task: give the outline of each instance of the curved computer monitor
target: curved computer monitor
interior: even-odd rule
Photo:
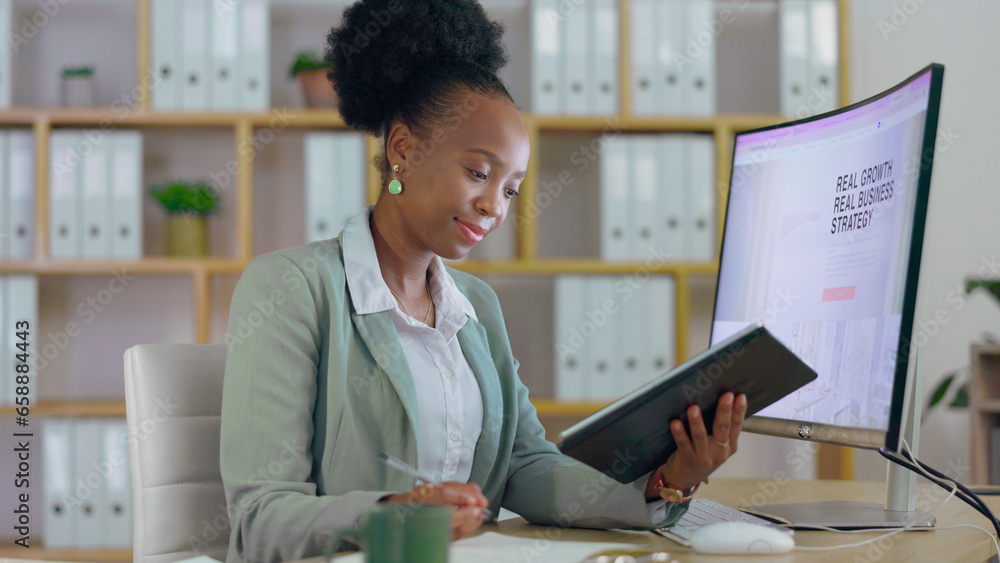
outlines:
[[[741,133],[735,136],[733,164],[721,251],[711,339],[712,344],[758,320],[817,371],[818,379],[748,419],[748,428],[762,433],[868,448],[898,449],[907,410],[907,381],[918,278],[944,67],[935,63],[888,90],[854,105],[805,119]]]

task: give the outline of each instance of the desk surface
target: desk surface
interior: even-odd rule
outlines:
[[[970,528],[908,532],[859,547],[821,552],[794,551],[789,554],[774,556],[753,556],[751,561],[810,562],[843,562],[912,561],[978,563],[989,559],[995,552],[992,541],[981,531]],[[730,506],[830,500],[849,500],[881,503],[884,497],[884,483],[851,481],[774,481],[739,479],[717,479],[701,488],[698,495]],[[738,557],[700,555],[674,542],[650,533],[577,529],[530,525],[518,517],[501,523],[484,525],[481,529],[515,536],[537,538],[541,546],[547,540],[597,541],[635,544],[646,549],[670,552],[678,562],[734,562]],[[938,528],[959,524],[973,524],[991,530],[988,520],[956,497],[935,514]],[[852,543],[871,538],[874,534],[840,534],[818,531],[795,531],[796,544],[800,546],[828,546]],[[918,485],[917,508],[933,509],[947,496],[948,492],[931,485]],[[1000,497],[983,497],[993,511],[1000,514]],[[323,558],[309,558],[300,563],[319,563]]]

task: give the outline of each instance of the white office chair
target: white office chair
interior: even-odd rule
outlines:
[[[145,344],[131,347],[124,353],[126,402],[133,510],[133,559],[135,563],[165,563],[202,555],[225,561],[231,532],[219,462],[220,417],[226,352],[226,345],[172,344]]]

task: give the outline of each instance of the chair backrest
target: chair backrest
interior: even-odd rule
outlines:
[[[225,562],[230,536],[229,518],[219,463],[220,420],[226,348],[223,344],[145,344],[132,347],[125,352],[125,386],[133,510],[133,558],[135,563],[167,563],[203,554]]]

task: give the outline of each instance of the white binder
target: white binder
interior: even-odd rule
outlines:
[[[180,108],[186,111],[202,112],[210,109],[211,80],[211,48],[209,41],[210,17],[215,17],[212,13],[212,3],[205,0],[178,0],[181,5],[181,26],[173,40],[180,42],[182,77],[180,89]]]
[[[555,344],[555,366],[554,395],[557,400],[570,402],[588,399],[589,390],[585,380],[586,364],[588,360],[586,339],[581,332],[586,302],[586,279],[577,275],[563,275],[555,278],[554,292]]]
[[[10,152],[8,131],[0,128],[0,261],[7,261],[10,257],[10,240],[13,236],[11,224],[10,201],[10,179],[9,166]]]
[[[565,104],[561,113],[572,115],[585,115],[593,110],[592,92],[593,88],[593,79],[588,58],[592,57],[590,49],[593,43],[590,33],[589,6],[582,6],[564,15],[563,36],[563,52],[565,56],[560,66],[564,73],[563,83],[565,87]]]
[[[703,45],[695,39],[700,32],[709,29],[715,17],[715,0],[687,0],[684,5],[687,12],[684,20],[687,24],[685,47],[689,45],[697,45],[700,49],[684,69],[683,78],[687,96],[685,113],[697,116],[710,116],[716,113],[716,42],[712,41],[707,45]]]
[[[6,297],[7,315],[4,321],[6,325],[6,340],[3,345],[7,348],[8,368],[17,360],[16,356],[27,341],[29,378],[26,386],[30,405],[37,404],[37,373],[34,368],[35,360],[39,352],[36,346],[37,336],[40,331],[38,312],[38,282],[36,276],[25,274],[11,274],[6,277]],[[17,384],[12,366],[6,380],[7,384],[6,395],[11,402],[16,402],[17,397],[25,395],[17,393]],[[27,322],[27,329],[17,324],[22,321]],[[23,332],[27,332],[27,340],[22,339]]]
[[[8,241],[8,253],[11,260],[30,260],[33,255],[35,224],[35,161],[34,138],[31,130],[12,129],[8,133],[8,146],[9,152],[7,161],[8,175],[7,187],[9,191],[8,223],[10,227]],[[0,209],[0,214],[5,213]]]
[[[132,546],[132,511],[127,427],[124,418],[105,419],[102,427],[103,439],[103,459],[107,462],[108,474],[104,481],[106,505],[107,521],[104,543],[108,548],[126,548]]]
[[[109,174],[109,153],[112,147],[115,134],[109,131],[101,141],[93,144],[90,151],[83,155],[82,170],[82,201],[83,205],[82,256],[86,259],[109,259],[112,253],[110,232],[112,223],[111,212],[112,214]]]
[[[633,229],[630,223],[631,213],[631,186],[634,182],[630,171],[633,140],[628,135],[608,138],[600,158],[600,173],[601,259],[609,261],[625,261],[629,259],[633,246]]]
[[[235,112],[241,110],[241,100],[239,94],[242,78],[240,74],[240,6],[236,5],[222,5],[211,14],[211,43],[212,47],[211,108],[216,111]]]
[[[643,298],[646,315],[645,331],[648,336],[646,343],[646,381],[666,372],[676,364],[676,339],[675,335],[676,319],[676,287],[673,278],[666,276],[652,276],[644,286],[647,290]]]
[[[658,216],[654,234],[655,240],[654,246],[673,260],[687,260],[687,243],[685,226],[688,222],[685,193],[685,169],[687,165],[684,152],[684,136],[675,134],[659,135],[659,160],[661,172],[656,180],[657,203],[654,207],[654,213]]]
[[[564,104],[561,99],[563,95],[563,87],[560,77],[560,65],[562,42],[562,19],[558,11],[558,0],[532,0],[532,108],[537,115],[553,115],[559,113]]]
[[[632,148],[629,152],[633,160],[631,168],[633,175],[631,183],[633,196],[626,204],[629,215],[625,220],[625,225],[632,243],[626,256],[632,260],[640,263],[655,250],[659,252],[657,246],[659,242],[657,234],[662,220],[662,204],[658,201],[659,195],[658,185],[664,175],[669,175],[674,172],[665,168],[662,173],[658,165],[660,157],[659,151],[659,135],[637,135],[632,138]]]
[[[631,34],[630,53],[632,69],[631,75],[632,109],[633,114],[647,116],[661,113],[662,109],[660,105],[663,91],[660,80],[657,60],[658,28],[654,0],[632,0],[630,7],[630,26]]]
[[[49,226],[50,254],[53,259],[78,259],[82,254],[82,240],[80,234],[82,219],[80,212],[79,182],[82,159],[74,145],[84,139],[78,130],[56,130],[51,133],[49,184],[49,199],[50,215]]]
[[[0,405],[9,405],[14,403],[14,397],[9,390],[13,389],[13,384],[11,380],[14,376],[14,358],[11,353],[13,349],[8,343],[13,341],[9,333],[14,329],[13,324],[9,317],[6,284],[6,276],[0,274],[0,324],[0,343],[3,343],[0,347]]]
[[[78,545],[78,519],[68,506],[70,498],[76,496],[73,491],[76,463],[74,458],[75,444],[74,419],[50,418],[43,421],[42,432],[43,463],[42,468],[43,485],[42,492],[45,535],[44,542],[47,549],[76,548]]]
[[[813,113],[806,103],[810,81],[810,76],[808,64],[809,40],[809,20],[806,0],[779,0],[780,68],[780,105],[782,114],[788,117],[805,117]]]
[[[338,138],[337,133],[321,132],[309,132],[304,137],[306,199],[306,242],[328,239],[338,234],[339,230],[335,230],[341,211],[337,208],[338,172],[341,168]]]
[[[91,548],[104,547],[108,523],[106,490],[103,473],[107,473],[107,461],[103,457],[103,421],[99,419],[78,419],[76,423],[75,460],[75,468],[73,492],[79,503],[70,513],[77,518],[78,532],[78,547],[83,548]]]
[[[112,154],[111,190],[113,195],[112,210],[112,254],[115,259],[126,260],[139,260],[142,255],[142,132],[135,130],[123,130],[115,132]]]
[[[688,220],[686,237],[688,245],[686,253],[687,259],[695,261],[706,261],[713,258],[715,249],[714,244],[715,219],[714,202],[714,181],[715,175],[714,142],[712,137],[704,135],[689,135],[685,141],[686,182],[685,187],[687,216]]]
[[[617,348],[621,322],[620,299],[615,298],[614,285],[620,278],[604,276],[594,276],[587,279],[587,298],[581,332],[587,340],[585,345],[589,354],[588,371],[584,378],[589,381],[590,394],[588,399],[596,401],[604,401],[617,398],[624,394],[616,360],[620,353]],[[609,299],[614,305],[605,307]],[[609,313],[606,309],[610,309],[614,312]]]
[[[685,14],[683,0],[656,0],[653,25],[656,33],[650,48],[656,61],[654,79],[659,90],[655,102],[655,114],[677,115],[686,113],[685,78],[691,71],[691,64],[684,52],[689,34],[684,20]]]
[[[633,277],[619,280],[616,287],[619,303],[620,329],[618,330],[616,376],[620,380],[619,395],[623,395],[639,386],[646,372],[647,338],[644,320],[646,302],[642,297],[648,290],[648,280]]]
[[[180,96],[182,76],[181,59],[181,0],[152,0],[151,9],[152,43],[152,108],[162,112],[180,109]]]
[[[12,107],[12,91],[13,87],[12,72],[12,61],[13,53],[10,41],[5,41],[0,50],[0,109],[6,109]],[[5,40],[13,29],[13,0],[0,0],[0,30],[4,30]]]
[[[340,173],[334,175],[331,179],[336,178],[335,196],[338,202],[335,210],[332,236],[336,236],[346,225],[348,221],[364,207],[367,199],[366,194],[366,158],[365,139],[362,134],[354,133],[338,133]]]
[[[808,54],[810,71],[810,89],[816,102],[813,114],[823,113],[839,107],[838,93],[839,89],[838,72],[838,8],[836,0],[809,0],[809,11],[810,46]]]
[[[617,115],[619,91],[618,84],[619,54],[619,14],[617,0],[591,0],[588,7],[591,11],[591,35],[595,54],[592,62],[591,73],[593,89],[592,97],[593,101],[592,115]]]
[[[268,0],[242,0],[240,5],[241,13],[241,69],[242,85],[239,93],[243,110],[250,111],[265,112],[270,108],[269,65],[270,39],[270,13]]]

